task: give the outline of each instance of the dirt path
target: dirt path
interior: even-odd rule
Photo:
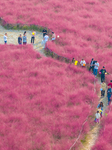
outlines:
[[[0,44],[4,44],[4,40],[3,37],[6,32],[8,36],[7,41],[8,41],[7,44],[13,44],[18,45],[18,38],[19,34],[23,35],[24,31],[25,30],[7,30],[0,25]],[[43,46],[41,44],[43,38],[43,34],[41,32],[37,32],[36,30],[36,33],[35,44],[33,45],[34,49],[38,51],[40,53],[45,56]],[[27,31],[27,43],[30,44],[31,42],[31,34],[32,32],[31,31]]]
[[[6,44],[13,44],[18,45],[18,38],[19,34],[22,34],[23,36],[24,30],[7,30],[0,25],[0,44],[4,44],[4,40],[3,39],[4,34],[7,33],[8,35],[8,43]],[[91,131],[90,130],[86,137],[86,141],[84,145],[83,143],[83,148],[80,150],[91,150],[91,148],[95,143],[95,142],[98,137],[100,126],[100,124],[96,124]],[[44,56],[45,56],[43,46],[42,47],[41,42],[43,38],[43,37],[42,33],[38,32],[36,32],[35,44],[33,45],[34,49]],[[99,96],[100,102],[101,100],[104,104],[104,107],[103,116],[106,108],[107,108],[107,104],[108,102],[107,97],[105,97],[101,99],[100,98]],[[31,42],[31,31],[27,31],[27,40],[28,42],[26,43],[30,44]],[[99,82],[100,85],[100,78],[98,82]]]
[[[98,137],[100,128],[100,122],[99,124],[95,124],[95,125],[92,130],[88,132],[88,133],[85,140],[86,141],[83,145],[83,149],[82,147],[81,150],[91,150],[92,147],[95,143]],[[108,104],[108,100],[106,96],[104,98],[100,98],[100,93],[99,96],[99,102],[101,102],[102,101],[104,105],[103,116],[105,115],[105,110],[106,110],[108,105],[106,104]],[[98,80],[98,81],[100,85],[100,77]]]

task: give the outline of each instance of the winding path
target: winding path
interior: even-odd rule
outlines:
[[[18,38],[19,34],[22,34],[23,36],[24,30],[7,30],[0,25],[0,44],[4,44],[4,42],[3,37],[6,32],[8,35],[8,44],[11,44],[18,45]],[[86,137],[86,141],[84,145],[83,143],[83,148],[80,149],[82,150],[91,150],[92,146],[94,145],[96,140],[97,140],[99,132],[100,126],[100,124],[96,124],[91,131],[90,130]],[[36,34],[35,43],[33,46],[36,51],[38,51],[41,55],[45,56],[44,51],[44,49],[42,45],[41,46],[41,42],[43,38],[43,34],[41,32],[37,32],[36,30]],[[99,95],[100,102],[101,100],[104,104],[104,113],[106,108],[107,108],[107,104],[108,102],[107,97],[105,97],[101,99],[100,100],[100,96]],[[27,31],[27,43],[30,44],[31,42],[31,31]],[[99,82],[100,84],[100,81]]]
[[[84,145],[83,143],[83,148],[80,150],[91,150],[92,147],[95,143],[99,135],[100,127],[100,123],[98,124],[94,124],[96,125],[92,128],[93,129],[89,131],[86,137],[86,140],[84,141],[86,141]],[[105,116],[105,110],[107,109],[108,105],[108,101],[107,96],[105,96],[105,97],[100,99],[101,95],[99,92],[99,102],[101,102],[102,101],[104,105],[103,116]],[[101,80],[99,77],[98,81],[99,85],[101,83],[100,80]],[[106,94],[106,90],[105,93]]]

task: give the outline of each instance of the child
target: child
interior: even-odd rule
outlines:
[[[4,38],[4,43],[7,44],[7,33],[5,33]]]
[[[98,110],[96,114],[95,113],[95,118],[94,122],[99,123],[100,119],[100,114]]]
[[[102,118],[103,106],[103,102],[100,102],[97,107],[98,109],[101,108],[100,112],[101,110],[101,113],[100,114]]]
[[[101,117],[102,117],[102,110],[100,105],[98,108],[98,110]]]

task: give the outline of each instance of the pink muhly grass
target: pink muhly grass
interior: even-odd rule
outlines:
[[[9,146],[10,149],[22,149],[22,147],[25,149],[48,149],[52,148],[56,149],[69,149],[72,144],[77,137],[83,123],[89,114],[91,114],[91,106],[95,107],[97,102],[97,94],[89,94],[94,87],[93,85],[94,77],[91,75],[84,69],[68,64],[62,63],[56,60],[49,58],[45,58],[37,59],[37,52],[33,51],[31,46],[27,46],[26,48],[22,49],[17,46],[9,45],[11,46],[1,46],[0,51],[1,55],[0,56],[1,65],[0,66],[1,71],[0,74],[0,104],[1,116],[0,114],[1,128],[1,149],[3,149],[7,142],[6,150]],[[86,134],[89,129],[89,124],[88,121],[81,135]],[[6,51],[8,48],[8,52]],[[2,139],[6,139],[3,141]]]

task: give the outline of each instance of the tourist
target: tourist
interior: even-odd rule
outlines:
[[[98,109],[100,116],[101,117],[102,117],[102,113],[101,106],[99,106]]]
[[[23,45],[26,45],[27,44],[27,40],[26,33],[24,33],[23,38]]]
[[[92,58],[90,65],[89,72],[92,68],[92,73],[94,69],[93,61],[94,63],[94,58]]]
[[[73,58],[72,61],[73,64],[76,65],[78,64],[78,61]]]
[[[110,97],[111,99],[112,89],[111,91],[111,86],[109,86],[107,92],[108,101],[108,105],[109,105],[111,101]]]
[[[104,97],[106,88],[106,83],[103,81],[101,84],[101,97]]]
[[[34,30],[32,33],[31,39],[31,43],[35,44],[34,43],[36,33]]]
[[[100,114],[98,110],[96,114],[95,113],[95,118],[94,122],[99,123],[100,119]]]
[[[112,89],[112,80],[110,80],[110,84],[109,82],[108,86],[111,86]]]
[[[94,72],[94,66],[96,62],[97,61],[93,60],[93,74]]]
[[[84,67],[86,66],[86,63],[84,59],[82,59],[80,63],[81,66]]]
[[[104,65],[103,68],[100,70],[99,74],[101,74],[101,82],[105,81],[105,75],[106,71]]]
[[[54,32],[52,32],[52,40],[53,42],[56,38],[56,36]]]
[[[45,29],[43,29],[42,33],[43,31],[43,39],[45,35],[46,35],[47,31],[46,29]]]
[[[99,65],[100,64],[96,61],[94,65],[94,72],[93,72],[96,78],[97,74]]]
[[[100,102],[97,107],[98,109],[102,109],[100,111],[98,110],[100,113],[101,118],[102,116],[103,111],[102,113],[103,110],[103,102]]]
[[[43,40],[44,42],[44,48],[46,48],[46,44],[48,40],[49,42],[49,36],[46,34],[48,33],[46,33]]]
[[[72,61],[73,65],[75,63],[75,59],[73,57]]]
[[[27,33],[26,32],[25,30],[23,35]]]
[[[7,44],[7,33],[5,33],[4,38],[4,43]]]
[[[21,45],[22,44],[22,40],[21,33],[18,38],[18,44]]]

